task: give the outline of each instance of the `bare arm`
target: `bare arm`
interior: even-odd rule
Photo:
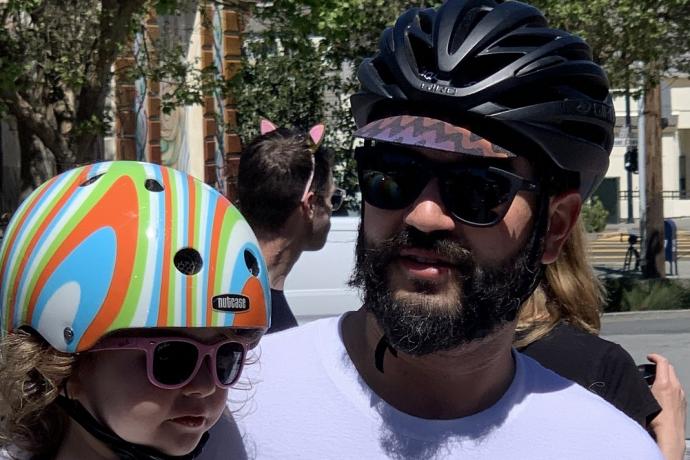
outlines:
[[[687,403],[684,390],[673,367],[665,357],[657,354],[651,354],[646,357],[657,365],[655,379],[651,391],[663,410],[650,422],[649,427],[655,436],[659,447],[667,460],[683,460],[685,448],[685,426]]]

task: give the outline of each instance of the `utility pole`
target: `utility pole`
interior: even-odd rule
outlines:
[[[627,199],[628,203],[627,210],[627,223],[633,223],[633,208],[632,185],[632,177],[633,171],[632,158],[632,145],[631,126],[630,103],[630,97],[629,84],[626,83],[625,100],[626,115],[625,116],[625,135],[626,161],[625,168],[627,172]]]
[[[644,147],[645,181],[640,187],[644,186],[646,190],[645,217],[645,226],[643,246],[642,269],[644,278],[665,278],[665,267],[663,246],[664,242],[664,234],[662,165],[661,132],[661,119],[660,115],[661,97],[660,84],[657,83],[654,87],[647,89],[644,94]]]
[[[645,263],[644,254],[644,250],[646,238],[645,232],[646,232],[646,163],[645,138],[646,132],[645,126],[646,126],[645,118],[644,93],[642,93],[638,101],[638,140],[639,158],[638,156],[639,166],[638,186],[639,192],[639,228],[641,255],[641,267],[643,271]]]

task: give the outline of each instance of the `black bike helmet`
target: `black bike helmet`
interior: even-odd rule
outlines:
[[[487,0],[449,0],[437,9],[411,9],[402,14],[394,26],[383,31],[377,55],[362,62],[358,72],[362,90],[351,97],[352,109],[359,130],[354,135],[362,138],[437,148],[475,155],[509,156],[513,153],[547,155],[558,172],[570,171],[583,198],[587,198],[601,181],[608,167],[613,138],[615,114],[605,73],[592,59],[591,49],[583,40],[564,31],[548,28],[546,19],[537,8],[515,1]]]

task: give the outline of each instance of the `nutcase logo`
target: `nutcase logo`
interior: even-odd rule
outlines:
[[[245,312],[250,309],[249,298],[243,295],[229,294],[223,294],[212,297],[212,308],[217,311],[239,313]]]

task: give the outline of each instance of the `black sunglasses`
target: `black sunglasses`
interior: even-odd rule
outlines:
[[[355,149],[355,153],[360,187],[363,199],[370,204],[381,209],[396,210],[405,208],[413,203],[432,178],[438,178],[439,187],[443,204],[455,219],[468,225],[479,227],[493,226],[502,220],[509,208],[516,194],[521,190],[533,192],[539,191],[539,185],[516,174],[491,166],[462,163],[441,163],[435,162],[408,148],[396,145],[379,143],[371,146],[366,146]]]
[[[331,196],[331,200],[332,212],[337,211],[342,205],[346,196],[346,191],[341,188],[336,188]]]

